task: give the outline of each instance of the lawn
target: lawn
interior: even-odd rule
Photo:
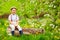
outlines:
[[[57,28],[51,29],[50,31],[50,28],[46,29],[45,33],[41,34],[34,34],[26,35],[24,34],[20,36],[9,36],[6,32],[6,30],[9,24],[8,25],[8,20],[1,19],[0,22],[1,22],[0,25],[1,26],[0,29],[0,40],[60,40],[60,33],[57,29],[56,31]],[[27,26],[28,26],[28,25],[27,24]],[[49,29],[49,30],[48,31],[48,29]]]

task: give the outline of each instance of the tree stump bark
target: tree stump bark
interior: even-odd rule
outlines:
[[[45,30],[44,29],[34,28],[22,28],[23,32],[23,34],[40,34],[44,33]],[[18,29],[16,27],[14,33],[16,35],[20,35]],[[7,29],[7,34],[11,34],[11,28],[9,26]]]

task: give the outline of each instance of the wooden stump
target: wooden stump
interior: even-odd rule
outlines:
[[[30,34],[39,34],[44,33],[45,30],[44,29],[32,28],[23,28],[23,32],[28,32]]]
[[[20,35],[18,30],[19,29],[15,28],[14,35],[19,36]],[[10,35],[11,35],[11,28],[9,26],[7,29],[7,34]]]
[[[40,29],[34,28],[22,28],[23,32],[23,34],[39,34],[44,33],[44,29]],[[18,30],[15,26],[14,36],[15,35],[19,36],[20,35]],[[7,29],[7,34],[11,34],[11,28],[9,26]]]

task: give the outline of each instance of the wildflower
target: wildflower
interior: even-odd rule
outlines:
[[[53,6],[52,2],[49,6],[49,7],[53,7]]]
[[[47,1],[43,4],[48,4],[50,2]]]
[[[50,24],[50,25],[53,29],[55,26],[54,24]]]
[[[43,24],[40,26],[45,26],[47,24]]]
[[[50,15],[49,14],[45,14],[44,17],[50,17]]]
[[[56,6],[53,7],[56,8]]]

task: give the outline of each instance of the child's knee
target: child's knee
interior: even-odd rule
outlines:
[[[19,31],[23,29],[19,26],[17,27]]]
[[[10,25],[12,31],[16,30],[15,29],[15,26],[14,25]]]

